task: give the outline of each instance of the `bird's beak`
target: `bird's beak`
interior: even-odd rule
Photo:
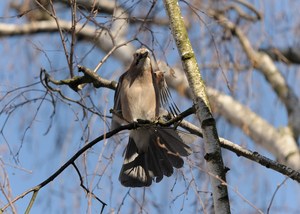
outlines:
[[[139,52],[136,57],[136,60],[135,65],[138,65],[140,61],[146,59],[148,57],[149,53],[150,52],[146,51],[143,53]]]
[[[140,59],[148,57],[149,54],[147,50],[146,52],[140,55]]]

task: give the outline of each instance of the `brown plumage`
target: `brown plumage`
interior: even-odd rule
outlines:
[[[124,162],[119,177],[121,184],[128,187],[137,187],[150,186],[153,181],[160,182],[164,176],[171,176],[173,173],[173,167],[178,168],[182,167],[184,162],[181,156],[188,156],[191,152],[190,148],[182,140],[175,129],[156,126],[141,127],[130,131],[128,144],[125,153]],[[133,122],[139,119],[153,121],[160,116],[162,107],[166,107],[170,96],[169,92],[161,72],[154,72],[151,64],[150,53],[146,48],[141,48],[136,51],[134,55],[134,59],[129,69],[120,77],[118,86],[115,93],[114,106],[114,111],[117,113],[113,115],[112,125],[112,129],[117,127],[123,123],[128,122]],[[171,104],[167,110],[173,113],[176,111],[176,106]]]

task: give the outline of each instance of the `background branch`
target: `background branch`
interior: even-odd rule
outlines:
[[[274,154],[283,165],[278,168],[279,163],[271,160],[257,153],[243,148],[238,145],[233,143],[226,139],[220,138],[221,147],[225,148],[236,153],[236,155],[245,157],[271,169],[275,170],[288,176],[295,172],[284,165],[286,165],[294,169],[298,169],[300,161],[299,160],[299,152],[293,138],[291,138],[289,134],[284,132],[284,129],[278,130],[275,129],[269,124],[253,112],[232,99],[231,97],[221,93],[214,89],[208,87],[207,91],[214,108],[224,115],[231,123],[240,127],[256,142],[263,147]],[[57,85],[66,84],[71,88],[73,87],[78,88],[78,85],[92,83],[96,86],[108,88],[115,90],[117,86],[117,82],[104,79],[87,68],[79,65],[79,69],[83,71],[87,78],[82,78],[82,81],[78,82],[76,76],[73,81],[67,80],[60,80],[62,81],[51,80],[52,83]],[[158,123],[162,126],[169,126],[179,121],[181,121],[178,125],[191,133],[203,138],[203,134],[201,129],[189,122],[182,119],[193,113],[196,110],[192,107],[175,117],[164,123]],[[170,82],[172,78],[181,82],[178,70],[175,72],[176,78],[170,76],[169,71],[166,71],[167,67],[160,67],[168,77],[167,78]],[[282,168],[290,169],[286,170]]]
[[[246,36],[239,27],[229,20],[223,15],[214,10],[210,10],[209,14],[213,17],[225,28],[231,31],[233,35],[237,37],[241,45],[249,60],[257,70],[261,72],[272,87],[273,87],[274,91],[285,106],[289,116],[289,125],[293,132],[293,136],[297,139],[300,133],[300,104],[299,100],[294,91],[287,83],[285,79],[276,66],[270,57],[266,53],[257,51],[253,48],[251,43]]]

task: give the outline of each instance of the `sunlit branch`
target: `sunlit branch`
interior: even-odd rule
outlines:
[[[242,156],[248,159],[256,162],[266,167],[274,170],[284,175],[289,176],[296,181],[300,182],[300,175],[297,173],[295,174],[296,171],[284,165],[272,160],[265,157],[256,152],[253,152],[244,148],[225,139],[220,138],[221,147],[229,150],[235,153],[239,156]],[[177,117],[173,118],[166,122],[159,121],[158,124],[162,126],[168,126],[177,122],[179,122],[179,126],[185,129],[191,133],[199,136],[203,138],[203,134],[200,128],[184,120],[183,119],[194,112],[194,108],[192,107],[178,115]],[[117,82],[107,80],[100,77],[100,76],[89,69],[82,66],[80,68],[84,73],[84,74],[89,76],[92,80],[88,82],[79,82],[80,84],[85,83],[89,83],[93,82],[94,86],[104,87],[109,88],[114,90],[117,86]],[[73,81],[65,80],[57,81],[52,79],[52,83],[60,85],[63,84],[69,85],[72,81],[76,82],[76,76]],[[215,97],[214,96],[210,88],[208,91],[211,96]],[[232,109],[233,104],[229,104],[230,108]],[[79,84],[78,81],[75,85]],[[246,114],[249,116],[249,113]]]

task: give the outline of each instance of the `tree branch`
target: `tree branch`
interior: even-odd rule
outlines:
[[[293,90],[287,83],[285,79],[276,66],[270,57],[266,53],[257,51],[253,48],[249,40],[239,27],[232,22],[227,19],[223,14],[213,10],[209,10],[208,12],[213,18],[217,20],[220,25],[229,30],[237,37],[240,43],[250,62],[253,64],[254,68],[261,72],[272,87],[274,91],[285,106],[287,110],[289,118],[289,125],[293,132],[294,137],[297,139],[300,134],[300,103],[298,98]]]
[[[206,153],[205,158],[207,162],[208,171],[221,179],[212,178],[211,182],[213,193],[214,207],[215,213],[230,213],[230,207],[227,186],[221,183],[220,179],[226,182],[226,178],[225,175],[226,171],[224,167],[217,130],[215,125],[215,121],[211,114],[204,83],[201,76],[187,32],[184,24],[179,5],[178,0],[164,0],[165,8],[170,20],[170,25],[175,42],[182,61],[183,67],[193,94],[194,101],[196,109],[196,114],[201,125],[204,141],[205,151]]]
[[[24,192],[20,195],[15,198],[16,199],[11,200],[11,203],[14,203],[28,194],[32,192],[34,192],[35,194],[32,196],[34,197],[36,196],[36,192],[48,184],[52,181],[58,176],[68,167],[72,164],[73,164],[76,159],[89,149],[95,145],[95,144],[104,139],[107,139],[114,135],[123,130],[130,130],[140,125],[132,122],[131,124],[125,125],[117,128],[113,130],[98,137],[87,144],[78,151],[62,166],[55,172],[45,180],[36,186]],[[0,212],[2,212],[11,204],[6,205],[0,209]]]
[[[207,92],[210,100],[215,107],[214,109],[231,123],[243,130],[245,134],[249,136],[252,140],[270,152],[282,163],[295,169],[300,169],[300,153],[296,142],[292,134],[288,128],[282,128],[278,130],[268,123],[262,118],[243,105],[236,101],[231,97],[224,94],[212,88],[207,88]],[[182,95],[191,98],[191,90],[184,74],[181,70],[176,68],[174,69],[169,68],[164,62],[160,62],[159,67],[165,74],[168,85],[175,89]]]
[[[254,141],[273,154],[280,162],[285,164],[295,169],[300,169],[300,155],[299,150],[293,137],[289,132],[287,128],[279,130],[276,129],[266,121],[247,108],[236,101],[231,97],[222,93],[221,93],[214,89],[208,88],[207,90],[210,97],[211,102],[215,105],[215,109],[219,112],[230,122],[240,128]]]
[[[86,84],[92,83],[95,88],[106,87],[104,88],[109,88],[115,90],[117,86],[117,82],[113,81],[110,81],[102,78],[98,75],[89,69],[83,66],[78,66],[79,71],[84,73],[84,76],[76,76],[70,79],[58,80],[53,79],[47,71],[43,69],[41,71],[45,76],[44,82],[45,80],[45,82],[47,86],[49,82],[56,85],[67,85],[73,90],[77,92],[77,91],[82,90],[83,86]]]
[[[87,195],[90,195],[102,204],[102,207],[100,213],[103,213],[104,209],[107,204],[96,196],[93,192],[92,192],[84,185],[83,180],[83,179],[79,170],[75,163],[73,162],[72,164],[79,177],[80,181],[80,185],[85,191]]]
[[[239,103],[232,98],[211,88],[207,88],[210,100],[214,106],[217,106],[216,110],[226,118],[231,123],[239,127],[255,142],[270,152],[282,163],[295,169],[300,169],[300,153],[294,139],[288,131],[289,130],[283,128],[278,130],[264,120],[249,109]],[[84,73],[84,77],[75,77],[71,79],[57,81],[52,79],[49,74],[45,76],[53,83],[57,85],[68,85],[70,88],[78,90],[82,84],[92,83],[96,88],[101,87],[109,88],[115,90],[117,86],[117,82],[104,79],[89,69],[79,65],[79,70]],[[165,64],[159,63],[159,69],[165,73],[168,85],[179,87],[187,96],[192,96],[186,79],[183,72],[180,72],[176,69],[171,71]],[[187,128],[192,125],[184,121],[179,125],[194,134],[198,134],[192,129]],[[159,125],[166,126],[171,125],[175,121],[170,120],[168,123]],[[189,108],[190,112],[194,111],[193,108]],[[187,115],[179,115],[183,118]],[[175,79],[171,73],[177,77]],[[185,111],[188,115],[189,112]],[[203,137],[202,133],[200,137]]]
[[[96,138],[90,142],[88,143],[78,151],[62,166],[55,172],[45,180],[36,186],[24,192],[12,200],[8,201],[10,202],[0,209],[0,213],[2,212],[14,203],[20,199],[24,197],[33,191],[33,195],[27,208],[28,212],[29,212],[36,198],[38,191],[51,182],[62,173],[65,169],[71,165],[75,166],[74,165],[75,160],[85,152],[96,144],[104,139],[107,139],[120,132],[120,131],[127,130],[135,129],[139,127],[150,126],[155,126],[160,125],[160,123],[140,123],[134,122],[129,124],[121,126]],[[179,121],[182,120],[182,115],[172,119],[174,123]],[[193,113],[193,111],[187,110],[189,113],[187,114],[183,113],[187,116]],[[104,207],[106,205],[105,203],[101,201]],[[165,127],[165,122],[161,124],[164,125]]]
[[[99,29],[91,25],[76,23],[75,35],[82,40],[85,40],[93,43],[99,48],[105,52],[107,52],[112,49],[115,45],[124,44],[127,42],[122,36],[117,37],[113,36],[109,30],[103,27]],[[48,20],[46,21],[35,21],[27,23],[21,25],[0,23],[0,37],[6,37],[44,33],[59,32],[56,21],[54,20]],[[121,46],[116,50],[114,51],[113,56],[115,57],[126,65],[131,62],[132,58],[132,54],[135,49],[132,45],[128,43],[129,44]],[[62,20],[58,20],[60,30],[70,33],[72,32],[72,22]]]
[[[108,0],[76,0],[78,7],[87,11],[91,11],[92,12],[97,11],[100,13],[104,13],[111,14],[113,13],[116,6],[116,3],[112,1]],[[68,5],[70,5],[70,1],[68,0],[54,0],[54,2],[62,3]]]
[[[232,0],[240,4],[241,5],[242,5],[251,11],[255,14],[255,17],[249,18],[252,16],[250,16],[248,17],[247,15],[246,18],[247,16],[249,19],[250,20],[256,21],[254,20],[260,20],[262,19],[262,15],[253,5],[248,2],[244,0]]]
[[[283,164],[281,164],[262,155],[255,151],[252,151],[244,148],[228,140],[221,137],[220,138],[220,143],[221,147],[235,153],[236,155],[240,157],[241,156],[245,158],[253,161],[261,165],[278,172],[300,183],[300,172],[293,169]],[[190,123],[184,120],[180,123],[180,126],[191,133],[200,137],[203,138],[203,134],[201,129],[193,124]]]
[[[300,64],[300,48],[299,46],[291,47],[280,48],[278,47],[271,47],[273,46],[265,48],[260,48],[259,51],[267,53],[273,60],[278,61],[282,61],[288,64]]]

